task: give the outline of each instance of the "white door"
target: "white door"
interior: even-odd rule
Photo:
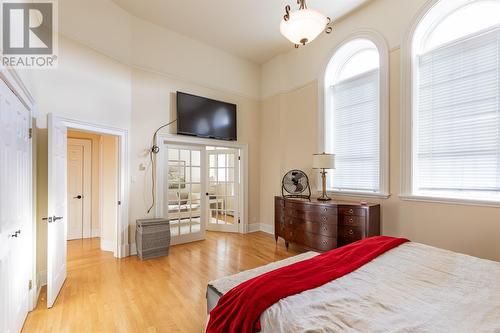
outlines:
[[[4,82],[0,80],[0,332],[20,332],[27,314],[29,303],[29,282],[31,271],[31,245],[31,222],[32,203],[31,196],[32,192],[31,183],[31,144],[29,134],[31,119],[29,112]]]
[[[66,242],[67,202],[67,129],[63,122],[49,114],[48,119],[48,211],[47,254],[47,307],[52,307],[66,278],[67,273],[66,268],[66,261],[67,253]]]
[[[69,206],[68,223],[68,240],[87,238],[91,238],[91,162],[91,141],[83,139],[70,139],[68,141],[68,202]]]
[[[207,207],[208,209],[208,219],[207,230],[231,232],[238,232],[240,220],[240,203],[239,196],[240,182],[239,169],[240,171],[239,151],[234,149],[215,149],[207,150],[207,161],[208,167],[207,174],[208,180],[206,196],[208,201]]]
[[[205,184],[203,174],[205,167],[205,151],[204,147],[196,146],[189,146],[167,145],[165,156],[164,183],[164,216],[168,216],[170,221],[172,244],[177,244],[191,242],[205,239],[206,214],[205,191]]]

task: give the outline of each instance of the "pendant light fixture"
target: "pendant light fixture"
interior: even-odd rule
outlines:
[[[324,31],[328,34],[332,32],[332,27],[329,25],[332,23],[330,18],[315,10],[307,8],[305,0],[297,0],[297,4],[299,5],[299,9],[291,12],[291,8],[288,4],[285,8],[285,14],[281,22],[280,27],[281,34],[294,44],[297,49],[301,45],[305,45],[311,42],[320,34]]]

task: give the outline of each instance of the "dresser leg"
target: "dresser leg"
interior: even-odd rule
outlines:
[[[278,237],[279,239],[278,235],[275,235],[275,240],[277,244],[278,241]]]
[[[287,251],[289,247],[289,242],[287,241],[285,241],[285,244]]]

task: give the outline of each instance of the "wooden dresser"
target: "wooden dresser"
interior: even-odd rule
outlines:
[[[333,200],[326,202],[311,199],[311,201],[299,199],[286,199],[276,196],[275,201],[275,236],[276,242],[279,237],[284,238],[287,249],[290,243],[295,243],[307,248],[319,251],[327,251],[359,240],[368,237],[380,235],[380,204],[370,204],[362,205],[358,203],[338,201]]]

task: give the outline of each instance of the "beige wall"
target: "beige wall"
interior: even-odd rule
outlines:
[[[500,244],[498,240],[500,233],[500,208],[404,201],[399,199],[400,186],[400,52],[398,48],[390,53],[390,58],[390,189],[391,197],[386,200],[363,199],[374,202],[380,202],[382,209],[382,234],[407,237],[411,240],[484,258],[500,261]],[[316,81],[301,88],[267,98],[263,102],[261,121],[262,126],[261,169],[267,171],[261,173],[261,223],[272,224],[274,220],[273,211],[273,196],[279,194],[281,177],[288,169],[297,168],[305,170],[309,175],[313,183],[318,176],[311,169],[312,154],[318,151],[317,121],[318,111],[316,107],[318,98],[317,85]],[[362,200],[359,198],[344,198],[337,196],[338,199]],[[281,158],[275,157],[281,153]]]
[[[72,130],[68,130],[68,138],[82,139],[86,139],[91,141],[91,146],[92,152],[91,159],[92,157],[91,168],[91,224],[92,234],[94,235],[100,231],[100,192],[99,188],[100,180],[100,142],[101,138],[100,135]]]
[[[117,235],[118,203],[118,138],[113,136],[103,135],[101,138],[101,168],[102,172],[101,179],[102,203],[101,243],[101,247],[107,250],[111,250],[111,246],[115,246],[117,239]]]

